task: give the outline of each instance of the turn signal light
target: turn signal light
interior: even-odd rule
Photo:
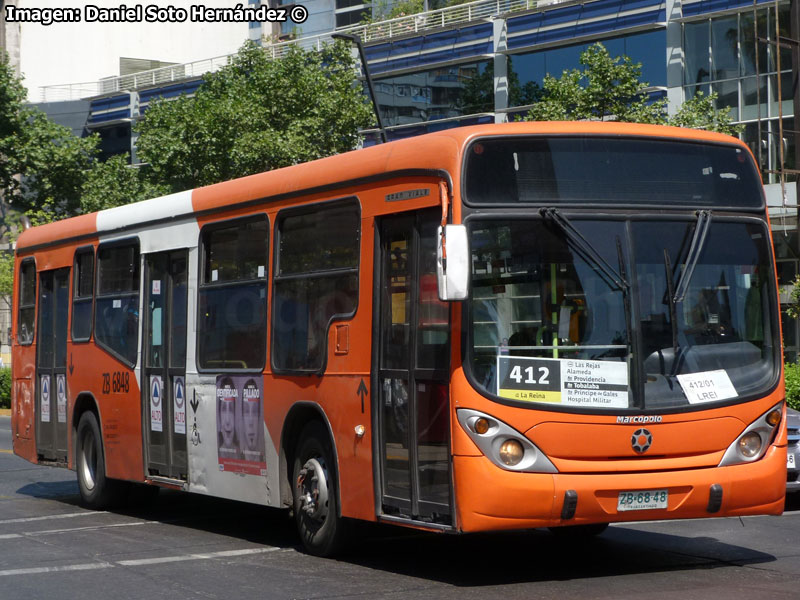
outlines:
[[[488,419],[482,417],[475,420],[473,425],[475,432],[482,435],[488,432],[490,425]]]
[[[775,427],[780,423],[782,414],[780,409],[774,409],[768,413],[766,417],[766,421],[770,426]]]

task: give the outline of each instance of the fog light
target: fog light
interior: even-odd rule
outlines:
[[[762,445],[762,441],[760,435],[753,431],[751,431],[742,436],[739,440],[738,445],[739,451],[744,458],[751,458],[755,456],[760,452]]]
[[[513,466],[519,463],[523,459],[524,451],[522,444],[518,441],[513,439],[508,439],[500,446],[499,454],[501,461],[508,466]]]
[[[473,427],[476,433],[483,435],[489,430],[490,426],[488,419],[482,417],[475,420]]]
[[[770,426],[775,427],[780,423],[782,414],[780,410],[776,409],[771,411],[770,411],[766,417],[766,421]]]

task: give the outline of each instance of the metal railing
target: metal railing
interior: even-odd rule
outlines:
[[[449,27],[473,21],[487,19],[493,16],[566,2],[570,0],[478,0],[473,2],[366,24],[361,24],[337,29],[335,33],[343,33],[357,35],[366,43],[406,36],[444,27]],[[331,33],[329,33],[265,45],[265,50],[274,58],[285,56],[290,46],[295,45],[305,49],[321,48],[323,44],[331,42]]]
[[[365,43],[394,38],[485,19],[502,14],[539,8],[555,4],[570,3],[581,0],[479,0],[469,3],[362,25],[356,25],[336,30],[336,32],[358,35]],[[74,100],[112,93],[157,86],[180,80],[196,77],[218,70],[229,63],[232,55],[218,57],[164,67],[123,76],[106,78],[92,82],[44,86],[40,88],[42,102]],[[308,49],[320,49],[323,45],[332,41],[330,33],[270,44],[264,38],[264,51],[273,58],[280,58],[286,55],[292,46]]]

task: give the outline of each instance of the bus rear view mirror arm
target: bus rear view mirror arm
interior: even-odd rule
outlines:
[[[467,296],[469,273],[469,252],[466,225],[446,225],[443,227],[439,226],[437,233],[437,277],[439,300],[446,301],[466,300]]]

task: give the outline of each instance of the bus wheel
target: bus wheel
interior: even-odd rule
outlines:
[[[295,519],[302,542],[308,553],[319,556],[331,556],[341,549],[346,537],[346,524],[338,514],[337,485],[333,452],[326,429],[321,423],[315,421],[306,425],[301,433],[294,457],[293,470],[293,501]]]
[[[85,506],[95,509],[105,508],[118,501],[124,491],[122,482],[106,478],[104,456],[99,426],[94,413],[86,411],[81,417],[77,430],[77,448],[76,463],[77,477],[81,499]]]
[[[602,534],[608,528],[609,524],[607,523],[594,523],[596,524],[577,525],[554,527],[549,528],[550,532],[557,536],[564,538],[584,538],[593,537]]]

